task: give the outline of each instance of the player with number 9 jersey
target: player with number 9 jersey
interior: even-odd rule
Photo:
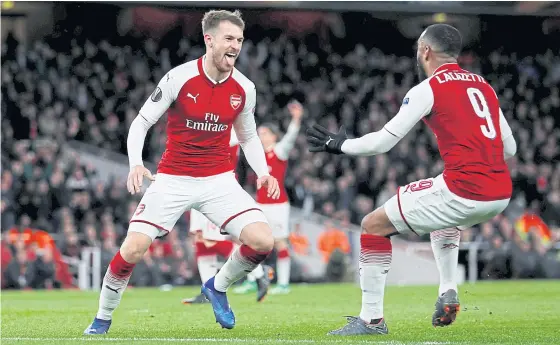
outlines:
[[[489,83],[480,76],[460,68],[458,64],[443,64],[425,84],[420,84],[419,91],[429,94],[429,88],[433,96],[427,95],[425,104],[429,107],[429,100],[433,99],[430,115],[422,119],[436,135],[440,153],[445,165],[444,178],[452,192],[467,199],[482,201],[490,201],[510,198],[512,191],[511,178],[504,157],[502,137],[512,135],[511,131],[501,112],[497,95]]]
[[[413,124],[421,120],[431,129],[436,137],[441,157],[444,163],[444,172],[437,177],[414,182],[398,189],[396,196],[385,204],[387,214],[399,232],[411,231],[421,234],[450,227],[466,228],[487,219],[490,214],[498,214],[508,205],[512,190],[512,182],[504,154],[504,139],[513,139],[511,130],[500,109],[498,98],[492,87],[483,77],[463,69],[456,63],[448,63],[442,65],[434,71],[433,75],[410,90],[405,97],[399,113],[406,116],[397,116],[384,127],[385,131],[398,138],[402,138]],[[399,119],[406,117],[408,123],[403,125]],[[440,197],[443,190],[445,190],[445,197]]]
[[[430,233],[434,258],[440,274],[440,286],[431,325],[446,326],[454,322],[460,307],[456,284],[460,230],[489,220],[503,211],[508,205],[512,192],[512,181],[505,160],[515,154],[516,146],[511,130],[500,108],[498,98],[492,87],[482,76],[462,68],[457,63],[462,44],[460,32],[448,24],[434,24],[425,29],[417,43],[418,72],[422,81],[407,93],[397,114],[380,130],[355,139],[348,139],[343,129],[336,134],[316,125],[308,130],[308,142],[313,145],[309,150],[365,156],[385,153],[397,144],[418,122],[423,121],[434,133],[444,165],[443,173],[434,178],[423,179],[398,188],[397,193],[381,207],[365,216],[362,222],[363,233],[360,240],[360,283],[362,290],[362,309],[358,318],[350,318],[347,325],[329,333],[334,335],[388,334],[383,312],[384,287],[392,258],[392,245],[389,237],[398,233],[413,232],[419,235]]]

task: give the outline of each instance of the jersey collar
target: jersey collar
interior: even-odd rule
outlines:
[[[205,55],[198,59],[198,65],[199,73],[205,77],[212,85],[217,85],[222,84],[228,80],[231,76],[233,72],[233,68],[232,70],[227,77],[219,81],[216,81],[210,77],[206,71],[204,66],[204,62],[206,58],[206,55]]]
[[[432,75],[435,75],[448,70],[454,70],[461,69],[458,63],[445,63],[440,66],[434,71]]]

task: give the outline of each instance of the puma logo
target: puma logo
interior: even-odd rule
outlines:
[[[188,93],[187,96],[188,98],[192,98],[196,104],[197,102],[197,97],[200,95],[198,94],[195,96],[194,96],[190,93]]]
[[[114,289],[107,285],[105,285],[106,288],[118,294],[118,290],[120,290],[120,288]]]

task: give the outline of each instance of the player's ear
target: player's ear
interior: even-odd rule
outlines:
[[[432,51],[430,46],[428,45],[423,46],[422,55],[425,61],[429,60],[430,56],[430,52]]]
[[[208,33],[203,35],[204,39],[206,45],[212,47],[213,45],[213,37],[209,34]]]

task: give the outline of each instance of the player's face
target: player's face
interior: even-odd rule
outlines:
[[[276,136],[269,128],[265,127],[259,127],[258,130],[258,134],[262,144],[265,148],[270,146],[274,144],[276,141]]]
[[[417,70],[420,81],[421,81],[427,78],[427,73],[425,67],[425,59],[424,54],[426,50],[426,47],[423,41],[419,40],[417,43],[417,50],[416,54],[417,62]]]
[[[218,71],[225,73],[230,72],[233,68],[242,46],[243,40],[243,30],[238,26],[228,21],[222,21],[214,33],[211,48],[212,59]]]

